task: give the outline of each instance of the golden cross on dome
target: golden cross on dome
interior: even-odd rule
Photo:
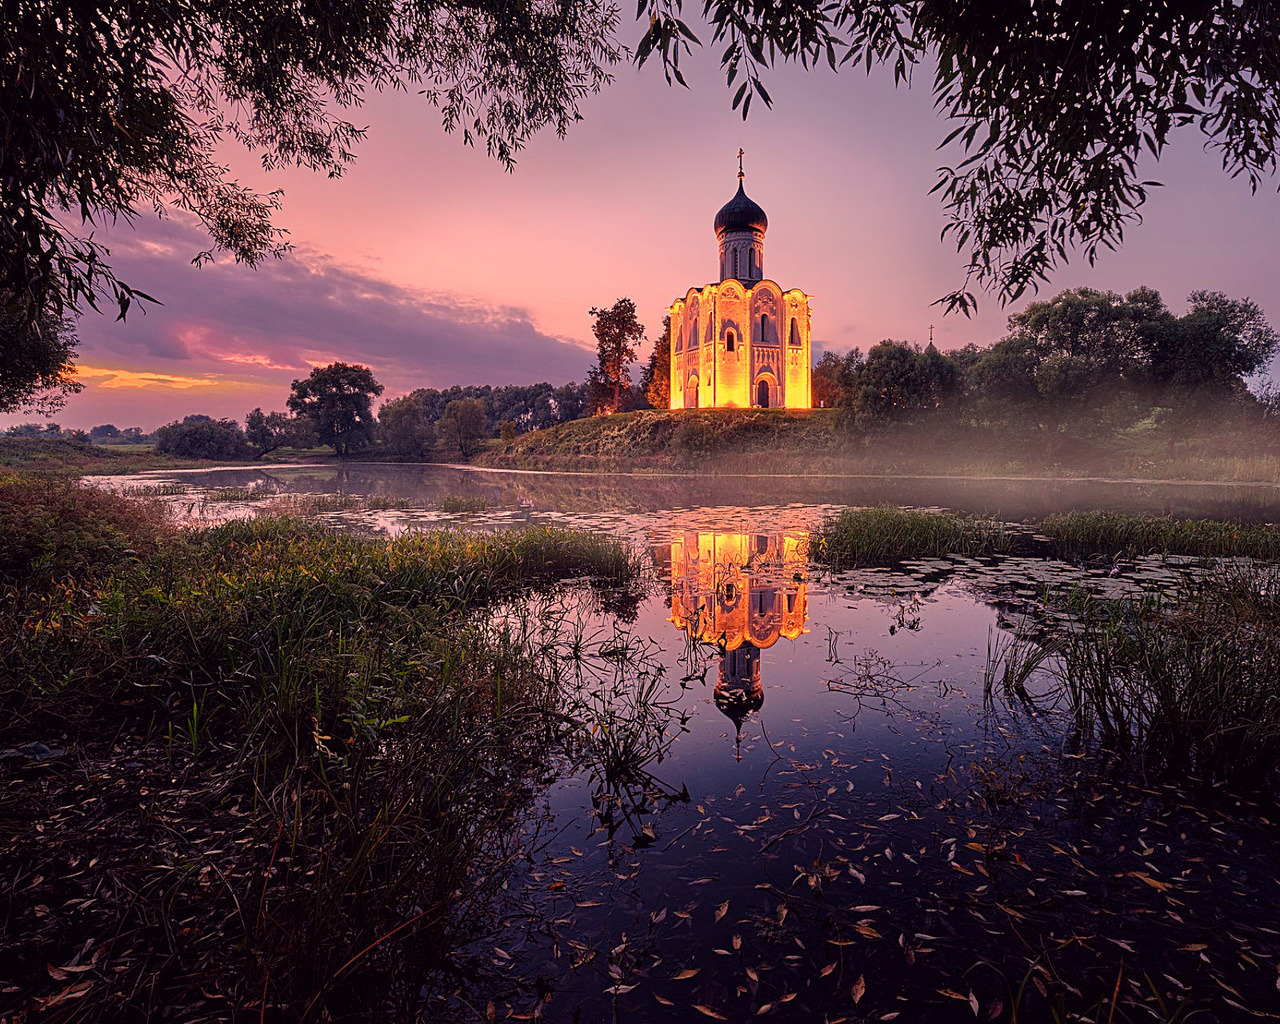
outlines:
[[[737,154],[739,161],[739,166],[738,177],[740,180],[744,178],[743,163],[744,150],[740,148]]]

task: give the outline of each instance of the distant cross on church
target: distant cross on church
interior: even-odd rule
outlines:
[[[738,177],[740,180],[744,178],[743,163],[744,150],[740,148],[737,154],[739,161],[739,166]]]
[[[930,324],[929,329],[929,340],[931,345],[933,342],[933,336],[934,326]]]

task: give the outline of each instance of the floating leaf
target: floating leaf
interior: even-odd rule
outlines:
[[[729,906],[729,901],[725,900],[717,909],[714,916],[714,920],[717,924],[727,914]]]
[[[853,984],[851,990],[851,996],[855,1005],[858,1005],[865,994],[866,990],[865,976],[860,974],[858,978]]]
[[[681,970],[674,976],[673,980],[685,980],[693,977],[699,973],[700,969],[696,968],[691,969],[687,968]]]
[[[706,1006],[701,1004],[694,1004],[694,1009],[707,1016],[719,1020],[726,1020],[726,1017]]]
[[[825,977],[832,973],[836,968],[836,963],[828,963],[819,971],[819,977]]]
[[[735,934],[732,938],[732,946],[735,951],[740,950],[742,945],[742,936],[739,934]]]
[[[655,1000],[661,1004],[667,1006],[674,1006],[673,1002],[659,994],[655,993],[654,996]]]

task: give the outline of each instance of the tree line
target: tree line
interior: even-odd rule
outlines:
[[[1142,287],[1123,295],[1089,288],[1070,289],[1010,316],[1006,337],[984,349],[972,344],[951,353],[889,339],[864,352],[824,353],[812,371],[814,404],[834,409],[850,429],[872,430],[939,417],[964,418],[1044,436],[1101,436],[1153,415],[1175,440],[1228,411],[1277,412],[1280,397],[1273,391],[1255,397],[1245,384],[1280,348],[1280,339],[1255,303],[1204,290],[1191,293],[1186,314],[1174,316],[1154,289]],[[188,458],[238,459],[263,456],[279,448],[329,446],[342,458],[375,445],[395,457],[423,458],[441,447],[469,459],[488,437],[512,441],[517,435],[589,416],[646,407],[667,408],[669,390],[670,325],[668,320],[636,384],[630,376],[637,342],[645,336],[630,299],[619,299],[612,308],[593,308],[599,358],[581,383],[422,388],[372,408],[384,389],[368,367],[340,362],[314,369],[307,378],[294,381],[284,411],[251,410],[243,423],[196,414],[158,428],[149,438],[138,428],[95,427],[87,433],[28,423],[9,429],[8,434],[74,437],[103,443],[154,442],[157,452]]]
[[[1156,290],[1140,287],[1125,295],[1088,288],[1069,289],[1048,300],[1034,302],[1008,320],[1009,334],[988,348],[972,345],[947,353],[890,339],[865,352],[824,353],[813,370],[814,403],[839,408],[844,418],[862,428],[916,421],[933,415],[966,416],[991,424],[1010,426],[1044,435],[1096,436],[1126,427],[1152,415],[1176,437],[1227,411],[1275,405],[1274,394],[1251,395],[1245,379],[1263,369],[1280,344],[1280,339],[1256,304],[1205,290],[1191,293],[1186,314],[1174,316]]]

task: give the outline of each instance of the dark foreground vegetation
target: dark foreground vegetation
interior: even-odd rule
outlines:
[[[226,1019],[230,1016],[324,1020],[409,1015],[425,982],[483,918],[482,904],[518,850],[509,833],[539,777],[551,769],[553,729],[571,721],[555,681],[529,645],[476,623],[472,613],[561,578],[589,576],[611,587],[635,587],[639,564],[610,539],[550,530],[488,536],[436,533],[389,541],[356,538],[295,521],[265,519],[191,532],[173,530],[159,505],[116,498],[64,480],[8,476],[0,484],[0,584],[0,865],[3,937],[0,941],[0,1019],[28,1011],[48,1020]]]

